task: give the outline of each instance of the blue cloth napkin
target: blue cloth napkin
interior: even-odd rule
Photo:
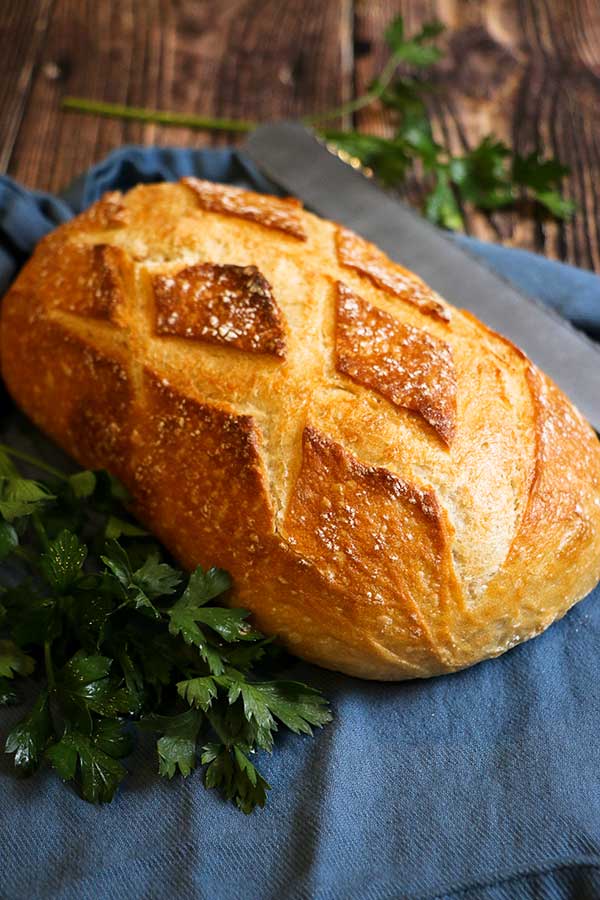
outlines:
[[[20,783],[13,778],[8,757],[0,755],[0,899],[60,898],[76,900],[114,898],[209,898],[213,900],[388,900],[591,900],[600,894],[600,588],[543,635],[499,658],[450,677],[395,685],[366,683],[299,664],[293,673],[322,688],[332,701],[336,720],[313,740],[283,735],[275,754],[258,761],[273,789],[266,809],[247,818],[201,786],[199,775],[169,783],[157,778],[151,744],[139,745],[131,762],[132,774],[111,806],[89,807],[47,771]],[[0,284],[5,288],[42,234],[111,189],[189,174],[269,189],[268,183],[238,152],[124,148],[90,170],[61,198],[27,191],[7,178],[0,179]],[[600,336],[600,278],[526,253],[487,245],[461,236],[473,252],[525,290],[555,307],[593,335]],[[12,709],[0,711],[0,738],[22,712]]]

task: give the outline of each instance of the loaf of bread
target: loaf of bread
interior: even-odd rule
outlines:
[[[350,231],[303,211],[300,203],[188,178],[179,183],[138,186],[125,195],[113,192],[43,240],[2,302],[1,368],[9,392],[33,421],[84,466],[109,469],[127,485],[134,499],[134,512],[185,567],[216,565],[229,570],[235,583],[230,602],[250,609],[257,627],[280,638],[294,654],[321,665],[366,678],[395,680],[447,673],[496,655],[544,630],[592,588],[600,576],[600,445],[591,429],[555,385],[513,345],[468,314],[450,307],[418,278]]]

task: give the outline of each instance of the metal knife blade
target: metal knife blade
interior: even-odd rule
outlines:
[[[243,150],[270,180],[290,194],[297,196],[314,212],[347,226],[379,246],[394,260],[413,270],[453,305],[470,310],[489,326],[510,338],[563,389],[596,430],[600,430],[600,348],[547,307],[521,293],[456,244],[445,234],[401,202],[387,194],[362,174],[328,151],[307,129],[297,123],[283,122],[258,127],[247,140]]]

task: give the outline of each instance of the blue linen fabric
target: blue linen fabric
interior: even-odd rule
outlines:
[[[27,781],[14,780],[8,756],[0,755],[0,899],[59,898],[78,900],[103,898],[210,898],[214,900],[280,900],[284,898],[326,900],[552,900],[600,898],[600,588],[543,635],[501,657],[452,676],[395,685],[363,682],[299,664],[292,674],[322,688],[332,701],[336,720],[313,740],[283,734],[274,754],[258,761],[273,789],[266,808],[247,818],[202,787],[199,774],[169,783],[157,777],[151,742],[142,742],[130,760],[131,775],[111,805],[97,808],[84,804],[48,770]],[[105,190],[190,174],[269,190],[269,183],[236,151],[124,148],[90,170],[61,198],[25,190],[7,178],[0,179],[0,286],[5,289],[42,234],[94,201]],[[487,263],[597,337],[600,333],[600,278],[526,253],[459,238]],[[0,711],[0,739],[22,712],[15,708]]]

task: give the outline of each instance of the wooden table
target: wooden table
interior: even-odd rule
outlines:
[[[65,186],[76,174],[117,146],[127,143],[203,146],[234,141],[233,136],[102,119],[62,112],[58,105],[65,94],[180,111],[263,120],[307,114],[339,104],[364,89],[386,58],[382,32],[393,15],[403,13],[408,32],[436,16],[446,23],[445,58],[437,67],[436,79],[442,90],[431,96],[430,112],[437,138],[459,153],[491,130],[524,153],[540,145],[573,168],[565,192],[579,203],[580,210],[571,224],[540,224],[520,220],[512,213],[468,216],[468,231],[479,236],[533,249],[599,272],[600,92],[600,2],[594,0],[195,0],[1,0],[0,5],[0,168],[30,186],[55,191]],[[382,109],[369,109],[356,116],[354,126],[384,134],[390,123]],[[419,202],[419,185],[407,188],[409,199]]]

